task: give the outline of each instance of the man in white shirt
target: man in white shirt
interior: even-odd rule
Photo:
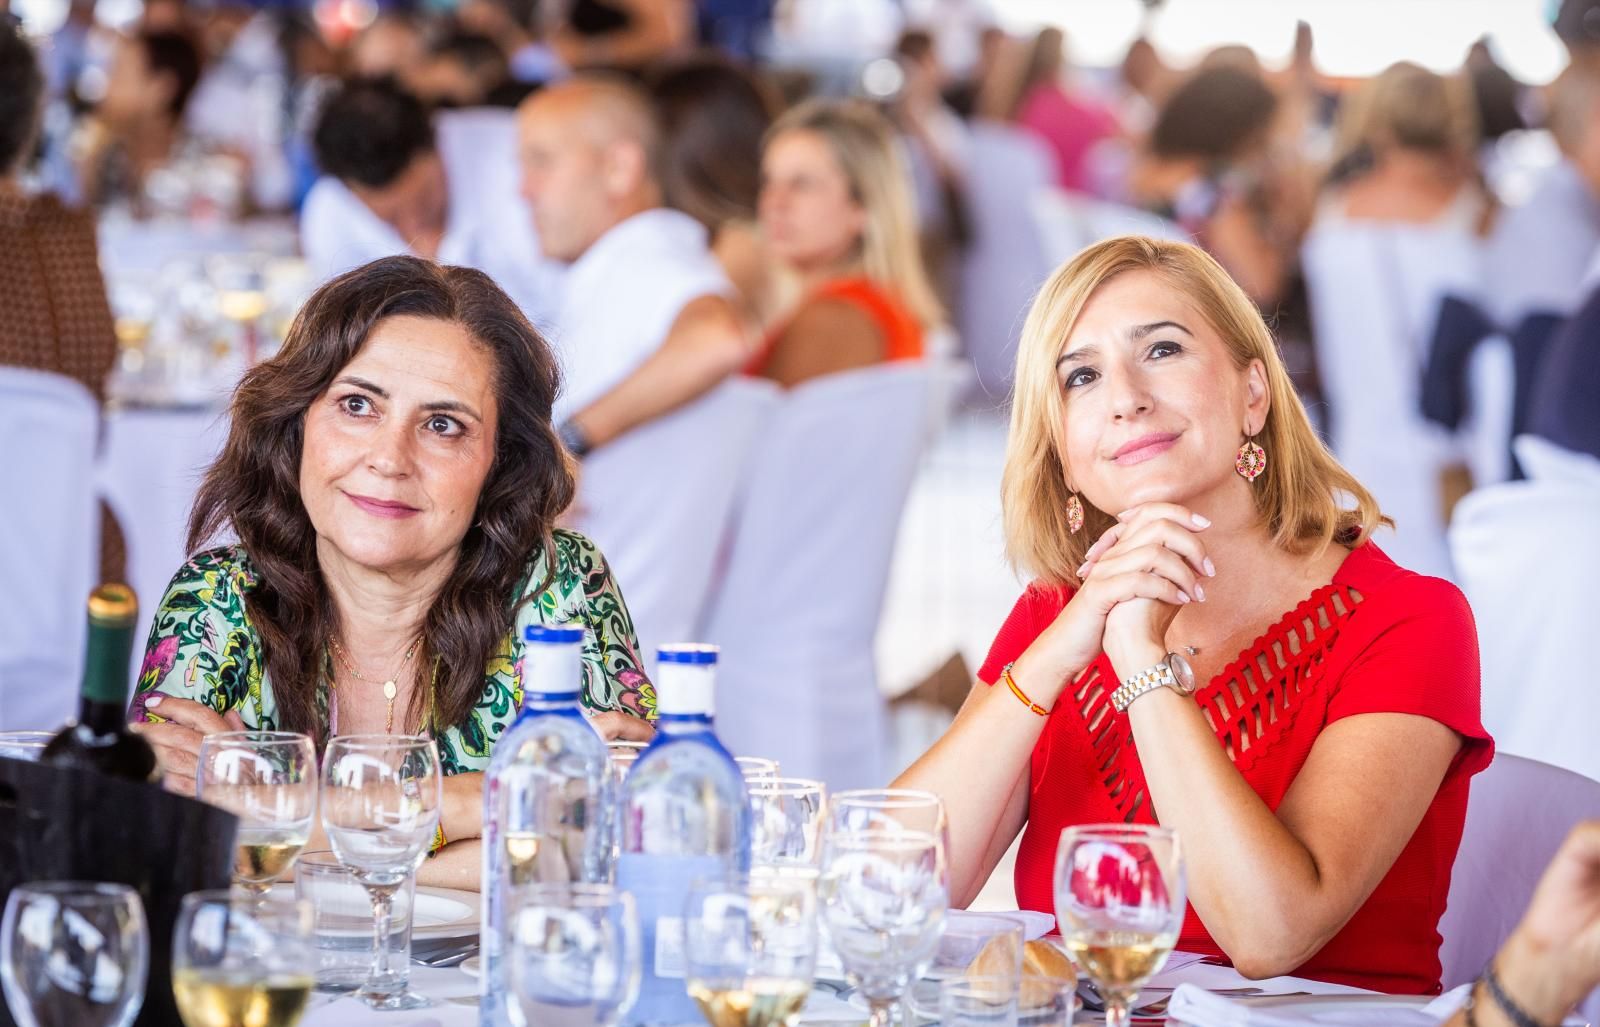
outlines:
[[[366,81],[349,84],[327,100],[313,133],[314,150],[323,175],[309,192],[300,219],[302,250],[319,281],[387,255],[405,254],[480,269],[496,280],[537,326],[549,325],[560,288],[560,269],[542,256],[529,211],[518,193],[515,116],[508,110],[479,109],[430,113],[417,99],[389,81]]]
[[[629,83],[582,75],[534,94],[518,109],[524,196],[530,204],[544,254],[568,265],[553,339],[564,370],[564,387],[555,409],[564,440],[578,456],[702,395],[744,365],[752,351],[732,300],[733,288],[709,248],[706,230],[688,215],[664,207],[657,177],[659,135],[649,100]]]

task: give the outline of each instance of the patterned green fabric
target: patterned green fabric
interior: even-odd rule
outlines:
[[[652,721],[656,714],[655,690],[645,675],[631,618],[603,557],[590,540],[574,532],[555,531],[556,571],[550,586],[518,609],[515,627],[486,667],[484,694],[465,724],[452,726],[438,736],[442,765],[447,774],[486,770],[495,742],[514,719],[522,702],[521,663],[525,625],[581,622],[585,628],[582,703],[589,711],[620,711]],[[134,720],[160,720],[144,708],[148,698],[157,693],[201,702],[220,713],[237,710],[248,729],[275,730],[279,725],[258,634],[250,622],[244,596],[257,586],[258,576],[243,548],[235,544],[198,554],[177,573],[155,615],[131,713]],[[528,597],[546,576],[542,553],[530,563],[517,598]],[[328,720],[326,678],[316,702],[324,724]]]

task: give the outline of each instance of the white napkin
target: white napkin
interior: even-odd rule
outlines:
[[[1425,1005],[1410,1009],[1388,1004],[1362,1004],[1363,995],[1349,996],[1356,1001],[1338,1003],[1336,995],[1310,996],[1302,1003],[1266,1006],[1214,994],[1192,984],[1182,984],[1175,991],[1167,1011],[1169,1019],[1198,1027],[1437,1027],[1464,1003],[1470,985],[1464,985],[1442,995]]]

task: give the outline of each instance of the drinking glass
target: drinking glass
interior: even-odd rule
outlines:
[[[797,778],[768,778],[748,781],[748,790],[751,806],[751,840],[752,864],[756,866],[816,865],[818,861],[823,817],[826,806],[826,788],[821,781]]]
[[[1176,943],[1186,909],[1186,887],[1178,838],[1172,830],[1149,825],[1100,824],[1064,829],[1059,845],[1054,876],[1055,908],[1067,951],[1079,968],[1094,980],[1106,1004],[1108,1027],[1129,1027],[1131,1006],[1144,982],[1161,968]]]
[[[524,1023],[538,1027],[609,1027],[619,1022],[638,998],[641,976],[641,947],[639,923],[632,895],[605,884],[535,884],[513,891],[510,914],[509,981]]]
[[[616,740],[608,743],[608,749],[616,780],[620,784],[648,744],[640,742]]]
[[[297,899],[205,890],[183,897],[175,930],[172,957],[174,998],[185,1027],[292,1027],[300,1021],[314,986],[315,954],[312,942],[313,919],[310,904]]]
[[[745,756],[738,756],[734,758],[747,784],[764,779],[773,779],[779,777],[779,765],[777,761],[768,758]]]
[[[1021,979],[1018,1004],[1018,1027],[1071,1027],[1075,1014],[1082,1004],[1076,993],[1077,979],[1028,975]]]
[[[144,1002],[149,954],[149,933],[141,900],[132,888],[118,884],[70,881],[23,884],[11,890],[0,924],[0,981],[8,1009],[20,1027],[128,1027]]]
[[[369,895],[351,871],[330,850],[303,851],[295,865],[294,880],[295,897],[311,904],[313,915],[313,937],[317,958],[315,975],[317,991],[343,994],[357,991],[369,975],[372,958],[372,916]],[[389,951],[392,966],[409,980],[412,929],[414,925],[415,891],[413,876],[391,896],[391,927]]]
[[[939,843],[938,857],[942,879],[948,889],[949,882],[948,860],[949,836],[948,818],[942,801],[935,793],[911,789],[844,790],[831,797],[828,806],[827,830],[864,831],[909,831],[933,835]]]
[[[941,1027],[1018,1027],[1019,978],[1009,976],[979,976],[948,979],[939,987],[936,1018]]]
[[[911,983],[925,972],[936,950],[948,908],[948,888],[940,838],[928,833],[905,830],[831,831],[825,836],[819,894],[823,922],[848,978],[869,1005],[871,1027],[906,1022],[902,999]]]
[[[303,734],[269,731],[247,731],[210,734],[201,741],[196,778],[196,797],[234,813],[240,820],[233,882],[238,888],[261,897],[291,868],[311,832],[315,814],[319,777],[313,741]]]
[[[391,962],[392,898],[425,860],[440,819],[442,787],[438,750],[434,740],[417,736],[351,735],[331,739],[324,757],[322,819],[333,851],[366,888],[372,903],[374,929],[372,971],[356,996],[374,1009],[420,1009],[434,1003],[407,988],[408,975]]]
[[[37,762],[41,754],[53,737],[53,733],[45,731],[17,730],[0,732],[0,757],[10,758],[33,762]]]
[[[812,988],[817,952],[817,897],[815,881],[796,876],[761,875],[699,881],[691,888],[685,912],[685,957],[688,992],[699,1006],[710,1027],[788,1027],[796,1022]]]

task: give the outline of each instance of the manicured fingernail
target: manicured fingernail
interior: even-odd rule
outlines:
[[[1205,594],[1202,586],[1198,581],[1194,587],[1195,597],[1201,602],[1205,602]]]
[[[1208,556],[1203,561],[1203,567],[1207,575],[1214,577],[1216,572],[1213,562]]]
[[[1177,594],[1181,603],[1186,604],[1192,601],[1190,597],[1187,593],[1180,590]]]
[[[1211,523],[1207,518],[1197,513],[1191,513],[1192,522],[1198,527],[1203,528],[1209,527]]]
[[[1122,521],[1126,520],[1132,512],[1130,509],[1117,514],[1117,520]]]
[[[162,698],[160,695],[154,695],[145,700],[144,704],[146,708],[155,707],[160,705]]]

